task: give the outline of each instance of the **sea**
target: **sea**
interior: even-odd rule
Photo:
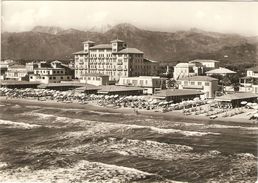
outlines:
[[[43,183],[58,182],[62,183],[79,182],[192,182],[200,183],[207,182],[235,182],[252,183],[257,181],[257,144],[258,126],[250,124],[205,122],[193,120],[176,120],[172,118],[153,115],[134,114],[108,111],[83,108],[69,108],[65,103],[62,107],[29,103],[17,103],[6,101],[1,101],[0,106],[0,182],[35,182]]]

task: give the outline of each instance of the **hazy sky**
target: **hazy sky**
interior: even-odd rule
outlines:
[[[44,2],[20,1],[4,1],[2,4],[2,27],[3,31],[27,31],[36,25],[55,26],[59,26],[65,28],[72,28],[83,29],[96,26],[99,27],[108,24],[114,25],[120,23],[130,23],[140,28],[164,31],[186,30],[192,28],[196,28],[211,31],[227,33],[236,33],[250,36],[254,35],[258,35],[258,2],[191,2],[187,1],[183,2],[170,2],[166,1],[160,2],[149,2],[145,1],[139,2],[134,1],[118,2],[110,2],[93,1],[89,2],[77,1],[48,1]]]

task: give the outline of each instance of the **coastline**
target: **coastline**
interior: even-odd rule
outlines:
[[[257,128],[258,124],[253,122],[254,121],[243,118],[235,117],[221,118],[221,117],[214,119],[209,119],[209,117],[203,116],[195,116],[191,115],[185,116],[182,112],[178,111],[170,111],[165,113],[145,110],[140,109],[138,114],[136,114],[133,108],[115,108],[99,106],[95,104],[92,102],[86,103],[88,104],[72,103],[63,103],[55,101],[50,100],[44,101],[40,101],[32,99],[10,98],[6,99],[6,97],[0,96],[0,103],[9,103],[27,105],[34,105],[48,107],[64,108],[77,109],[83,109],[101,112],[118,113],[123,114],[134,115],[138,115],[142,117],[147,116],[154,118],[167,120],[170,121],[185,122],[194,123],[209,124],[232,125],[256,126]]]

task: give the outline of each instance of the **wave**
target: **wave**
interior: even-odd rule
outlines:
[[[212,125],[204,126],[204,128],[226,128],[224,129],[229,128],[235,128],[239,129],[254,130],[258,130],[258,127],[248,127],[240,126],[236,126],[224,125],[214,124]]]
[[[29,129],[41,127],[41,125],[32,124],[21,122],[17,122],[6,120],[4,120],[0,119],[0,126],[1,124],[4,125],[8,125],[8,127],[15,128],[20,128]]]
[[[93,162],[82,160],[70,167],[65,168],[45,169],[31,171],[28,167],[22,168],[17,169],[11,172],[6,171],[1,173],[0,174],[2,178],[1,182],[39,182],[43,183],[48,182],[62,182],[66,183],[71,182],[82,182],[127,182],[139,180],[148,178],[153,177],[158,177],[157,175],[146,172],[133,168],[97,162]]]

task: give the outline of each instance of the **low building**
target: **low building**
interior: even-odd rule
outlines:
[[[193,76],[200,75],[203,73],[202,65],[197,63],[179,63],[175,66],[174,67],[174,71],[173,76],[174,80],[177,80],[181,78],[189,77]]]
[[[67,73],[65,68],[63,67],[61,67],[61,62],[57,61],[55,61],[50,63],[50,65],[42,63],[40,63],[38,68],[34,69],[34,73],[29,75],[29,81],[36,81],[42,83],[48,84],[49,83],[59,83],[62,81],[68,81],[72,80],[72,75],[71,75]]]
[[[98,90],[99,90],[101,89],[97,86],[89,84],[84,84],[84,86],[77,88],[75,90],[76,93],[92,94],[97,94]]]
[[[21,89],[22,88],[37,88],[38,85],[40,85],[40,83],[36,82],[23,81],[11,80],[4,80],[0,82],[0,87],[13,88]]]
[[[247,72],[246,77],[243,77],[239,79],[239,85],[240,83],[239,92],[243,92],[258,93],[258,66],[257,66],[255,67],[254,67],[247,69]]]
[[[5,79],[10,80],[24,81],[28,81],[29,80],[28,77],[28,71],[25,65],[13,65],[9,67],[8,68],[5,74],[6,74],[6,75]]]
[[[237,73],[233,71],[226,68],[219,67],[221,68],[211,70],[206,72],[207,77],[208,76],[217,75],[225,76],[229,74],[235,74]]]
[[[119,86],[111,85],[108,85],[104,86],[100,86],[100,90],[98,90],[98,94],[113,95],[117,95],[115,94],[124,96],[133,95],[142,95],[143,93],[143,89],[138,87],[133,87]]]
[[[77,88],[82,87],[85,85],[81,83],[71,83],[67,82],[69,83],[56,83],[40,84],[38,87],[38,88],[43,89],[48,89],[62,91],[72,90]]]
[[[215,99],[219,104],[220,105],[224,106],[225,105],[231,105],[233,107],[237,107],[241,106],[241,102],[243,101],[250,102],[257,102],[257,99],[258,95],[253,93],[236,93],[232,94],[229,94],[218,97],[215,98]]]
[[[201,97],[202,94],[203,96],[203,92],[197,90],[193,90],[175,89],[166,89],[168,90],[163,90],[159,93],[155,95],[154,94],[154,98],[161,100],[172,101],[175,103],[178,103],[183,101],[192,100],[197,97]]]
[[[194,76],[192,77],[182,78],[178,80],[179,89],[192,89],[201,91],[205,94],[205,98],[214,98],[215,96],[215,94],[218,89],[218,79],[206,76]]]
[[[81,77],[80,82],[80,83],[84,83],[91,84],[97,86],[104,85],[108,85],[109,83],[109,75],[102,74],[98,73],[89,73],[85,74]]]
[[[215,69],[219,67],[219,61],[215,60],[203,59],[196,59],[188,62],[191,63],[200,63],[203,67],[205,72],[206,71],[207,71]]]
[[[117,85],[124,86],[133,86],[140,87],[144,89],[144,94],[154,94],[157,89],[158,91],[162,88],[163,88],[165,83],[164,82],[165,80],[166,79],[155,76],[140,76],[138,77],[121,77],[118,82]]]

